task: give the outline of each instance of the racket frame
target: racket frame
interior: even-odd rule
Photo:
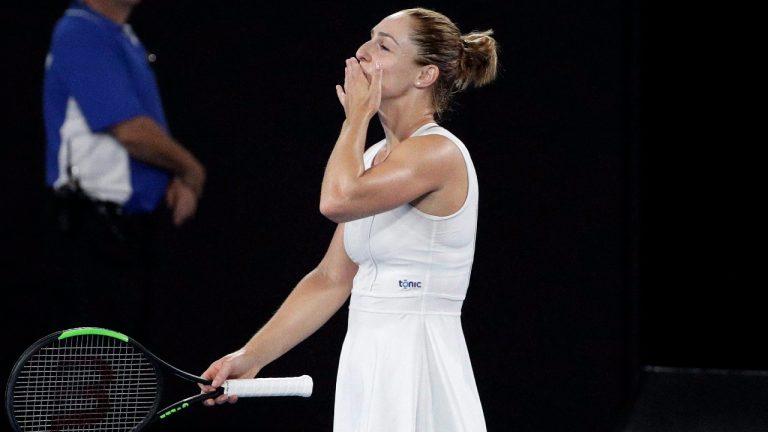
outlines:
[[[162,409],[158,409],[162,397],[164,376],[160,371],[161,367],[174,375],[187,381],[199,384],[210,385],[213,381],[204,379],[175,367],[159,358],[137,341],[121,333],[106,329],[95,327],[81,327],[52,333],[40,339],[26,349],[17,361],[12,370],[6,387],[5,400],[6,413],[13,428],[17,431],[23,430],[17,421],[13,408],[13,394],[16,383],[22,370],[27,362],[43,347],[50,344],[55,340],[61,340],[71,337],[87,335],[93,335],[111,337],[119,340],[132,346],[143,354],[155,370],[155,374],[157,378],[157,393],[154,401],[144,420],[136,426],[134,430],[139,430],[155,421],[163,419],[182,410],[197,402],[216,397],[224,393],[224,387],[220,387],[212,392],[195,395],[169,405]]]

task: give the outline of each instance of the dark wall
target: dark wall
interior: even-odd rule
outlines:
[[[421,2],[451,16],[464,31],[493,28],[501,47],[501,72],[494,85],[462,94],[444,124],[469,145],[480,178],[481,196],[476,258],[462,321],[490,431],[608,431],[620,421],[629,400],[636,363],[638,176],[641,11],[630,2]],[[352,55],[381,17],[414,4],[393,1],[295,4],[287,1],[262,8],[250,2],[204,3],[147,1],[136,9],[131,22],[149,51],[158,55],[155,67],[173,134],[208,166],[209,182],[196,219],[180,230],[165,229],[165,304],[151,306],[164,312],[157,324],[162,339],[149,348],[172,364],[200,373],[217,357],[237,348],[266,320],[297,281],[321,258],[334,227],[317,212],[320,179],[343,118],[333,87],[343,79],[343,59]],[[1,6],[6,60],[2,69],[4,92],[11,104],[3,115],[14,138],[0,146],[5,194],[0,229],[4,252],[4,326],[7,330],[2,369],[7,374],[17,356],[34,340],[57,329],[45,328],[35,316],[35,302],[44,302],[56,283],[36,276],[42,263],[40,220],[43,196],[43,141],[39,87],[50,29],[67,2],[37,2]],[[309,400],[246,401],[216,411],[188,413],[167,426],[184,430],[250,425],[268,430],[331,430],[335,368],[345,329],[346,310],[342,310],[327,326],[263,372],[267,376],[310,374],[315,378],[315,395]],[[383,136],[375,121],[370,134],[371,142]]]
[[[750,17],[743,11],[728,7],[694,8],[656,4],[647,15],[647,27],[652,37],[644,39],[643,111],[642,146],[640,157],[642,172],[641,184],[642,220],[640,235],[641,335],[640,353],[644,363],[655,365],[731,369],[768,369],[768,357],[760,342],[768,321],[761,295],[765,285],[764,260],[764,211],[759,210],[765,194],[758,179],[763,170],[756,137],[763,134],[753,106],[758,79],[753,73],[754,47]]]

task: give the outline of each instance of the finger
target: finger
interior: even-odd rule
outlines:
[[[339,100],[342,106],[346,108],[345,105],[345,94],[343,89],[341,85],[336,85],[336,93]]]
[[[218,360],[214,362],[199,376],[202,378],[206,380],[211,380],[215,377],[218,372],[218,370],[220,367],[220,360]]]
[[[350,75],[355,79],[359,79],[364,78],[364,73],[363,75],[362,67],[359,63],[356,58],[350,58],[349,61]]]
[[[214,391],[213,387],[210,386],[210,385],[198,383],[198,385],[202,393],[208,393]],[[201,378],[206,379],[210,379],[203,376],[201,374]]]
[[[176,222],[176,226],[180,226],[187,222],[193,215],[195,211],[194,206],[190,203],[181,203],[177,208],[175,222]]]
[[[345,76],[344,81],[343,88],[346,92],[349,88],[350,79],[350,67],[349,60],[348,58],[345,62]]]
[[[176,207],[174,209],[174,222],[176,226],[182,225],[190,217],[193,212],[192,205],[189,201],[189,197],[182,195],[187,191],[182,191],[179,196]]]
[[[192,190],[185,186],[181,186],[177,197],[177,201],[174,214],[174,221],[177,226],[183,224],[195,214],[198,202],[197,197]]]
[[[237,402],[238,400],[238,396],[236,395],[232,395],[234,396],[230,396],[228,400],[229,402],[229,403],[233,404]]]
[[[230,397],[226,395],[222,395],[216,398],[215,399],[215,403],[218,405],[222,404],[227,402],[229,398]]]
[[[174,208],[173,213],[173,221],[174,225],[178,227],[179,226],[184,222],[186,218],[183,206],[179,205],[178,205]]]
[[[383,71],[381,64],[377,62],[375,65],[375,68],[374,73],[372,79],[372,86],[376,91],[380,92],[382,83]]]
[[[226,362],[224,362],[218,371],[218,372],[213,380],[211,385],[214,389],[220,387],[223,382],[228,378],[230,371],[231,366]]]
[[[201,374],[201,378],[211,381],[217,374],[220,367],[220,361],[215,361],[217,362],[212,363],[206,371]],[[216,389],[212,385],[198,384],[204,393],[208,393],[213,391]]]
[[[166,204],[168,208],[172,208],[174,205],[176,198],[176,194],[177,190],[176,186],[173,182],[169,187],[166,194]]]
[[[352,82],[359,80],[362,74],[362,70],[360,65],[356,58],[350,57],[352,58],[347,59],[347,67],[350,78]]]

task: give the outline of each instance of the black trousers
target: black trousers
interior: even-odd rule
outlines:
[[[52,331],[81,326],[98,326],[122,332],[146,344],[150,343],[157,316],[156,293],[162,289],[159,276],[162,269],[161,248],[157,241],[162,219],[168,216],[161,211],[140,215],[124,215],[116,205],[93,201],[76,196],[59,196],[52,192],[45,216],[47,249],[44,271],[45,290],[49,294],[41,310]]]

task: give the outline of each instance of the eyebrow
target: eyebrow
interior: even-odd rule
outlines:
[[[399,46],[400,45],[398,41],[391,35],[385,32],[379,32],[378,34],[379,36],[388,37],[393,40],[395,44]],[[374,33],[374,29],[371,30],[371,34],[373,37]]]

